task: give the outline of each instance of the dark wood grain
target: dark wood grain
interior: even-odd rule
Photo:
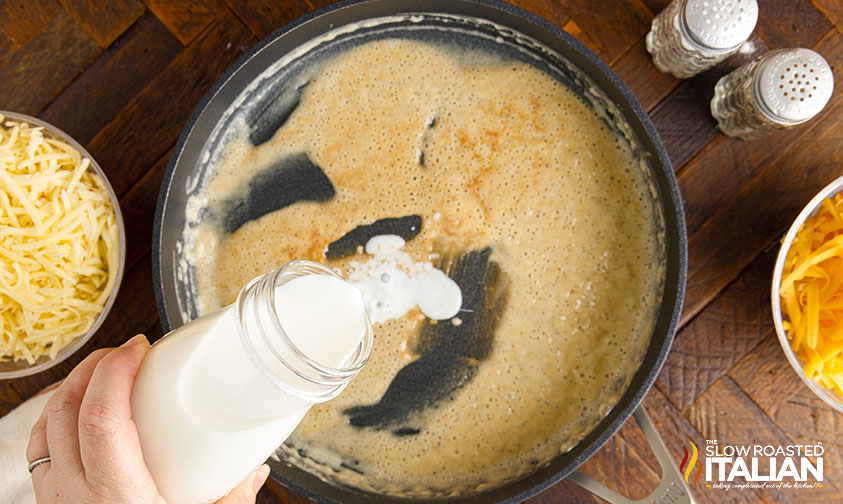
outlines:
[[[561,2],[557,0],[514,0],[512,3],[543,18],[559,27],[564,27],[569,20],[573,10],[568,2]]]
[[[600,50],[599,46],[579,27],[573,19],[571,19],[562,26],[563,30],[577,39],[590,49],[596,52]]]
[[[60,7],[56,0],[7,0],[0,3],[0,34],[6,37],[11,44],[18,46],[25,44],[34,34],[41,30],[44,24],[56,14]]]
[[[756,31],[770,46],[778,48],[799,47],[811,47],[821,39],[833,26],[828,19],[812,5],[811,0],[764,0],[759,2],[759,16]]]
[[[662,10],[668,5],[670,4],[672,0],[642,0],[643,2],[654,15],[658,14]]]
[[[631,47],[649,30],[652,17],[651,13],[640,0],[602,0],[598,9],[592,2],[568,2],[573,9],[572,18],[592,39],[597,47],[597,53],[611,64]]]
[[[526,500],[524,504],[600,504],[606,502],[598,497],[590,493],[576,484],[568,480],[563,480],[533,498]]]
[[[682,411],[763,339],[772,328],[769,304],[769,279],[777,252],[775,248],[770,248],[740,274],[735,281],[677,334],[671,351],[657,380],[657,387]]]
[[[0,381],[0,417],[2,417],[21,404],[22,399],[16,390],[12,387],[10,382],[5,381]]]
[[[92,139],[88,146],[90,152],[104,168],[118,194],[122,194],[145,173],[147,169],[171,147],[191,112],[203,95],[229,64],[256,41],[242,25],[229,15],[214,24],[204,36],[181,53],[123,108],[121,112]]]
[[[615,62],[612,68],[627,85],[646,110],[650,111],[667,96],[682,82],[669,74],[660,72],[651,62],[651,58],[646,49],[645,41],[643,37]]]
[[[768,416],[774,417],[780,407],[786,403],[792,396],[805,388],[801,381],[793,378],[796,374],[786,359],[772,324],[768,324],[767,333],[761,343],[750,352],[736,365],[729,371],[729,375],[764,412]]]
[[[652,19],[670,0],[514,0],[515,4],[542,17],[579,39],[610,63],[652,116],[677,170],[689,232],[689,280],[681,330],[660,376],[643,402],[677,464],[689,440],[702,447],[708,438],[732,444],[821,442],[827,447],[825,487],[808,493],[722,492],[699,485],[691,489],[698,503],[843,502],[843,419],[804,387],[781,353],[770,319],[769,282],[778,239],[799,210],[823,184],[840,175],[843,157],[843,3],[838,0],[762,0],[758,27],[744,53],[693,79],[679,81],[653,67],[643,41]],[[0,108],[36,114],[66,130],[89,147],[120,195],[129,242],[126,272],[117,302],[101,329],[80,352],[51,370],[29,378],[0,382],[0,415],[69,372],[90,350],[119,344],[140,331],[155,340],[162,336],[152,289],[150,248],[153,216],[160,183],[175,141],[193,108],[225,68],[257,40],[309,10],[328,4],[327,0],[41,0],[0,0]],[[821,116],[798,128],[748,143],[719,134],[707,108],[715,80],[732,68],[765,50],[793,46],[812,47],[826,57],[834,70],[837,89]],[[631,421],[581,468],[607,485],[637,499],[653,487],[660,471],[638,428]],[[531,504],[604,502],[567,480],[527,501]],[[271,481],[260,493],[258,503],[303,504],[313,502]]]
[[[160,321],[156,318],[152,327],[146,330],[144,334],[148,337],[149,341],[153,343],[159,339],[163,336],[163,330]]]
[[[149,216],[154,214],[165,169],[172,153],[172,149],[164,153],[154,164],[126,193],[121,199],[120,204],[122,210],[128,244],[126,255],[126,266],[132,266],[150,252],[153,223]]]
[[[42,118],[64,130],[82,144],[86,144],[114,118],[152,79],[156,77],[181,50],[180,44],[152,14],[146,14],[140,19],[114,44],[105,51],[40,114]]]
[[[145,4],[154,14],[181,43],[186,46],[202,33],[209,25],[215,21],[224,8],[219,0],[208,0],[201,2],[197,2],[190,0],[144,0]]]
[[[813,503],[841,502],[841,480],[839,475],[843,474],[843,420],[840,413],[831,409],[806,387],[801,387],[798,392],[788,397],[772,416],[774,423],[789,434],[795,442],[805,444],[821,443],[825,451],[823,457],[825,478],[824,485],[830,488],[817,496],[810,496]]]
[[[839,146],[843,136],[839,130],[826,130],[813,137],[811,142],[794,146],[771,164],[769,178],[762,180],[755,180],[734,196],[741,204],[731,204],[707,221],[689,241],[689,259],[694,265],[689,271],[683,320],[687,320],[698,312],[707,304],[748,264],[757,256],[759,248],[766,246],[787,227],[801,209],[822,187],[841,174]],[[795,165],[811,176],[795,179],[785,173]]]
[[[816,9],[823,15],[839,30],[843,27],[843,3],[838,0],[811,0]]]
[[[68,11],[91,37],[103,48],[107,47],[117,39],[143,12],[144,8],[139,0],[60,0]]]
[[[255,504],[274,504],[278,503],[293,504],[315,504],[315,502],[288,489],[276,481],[269,479],[259,493]]]
[[[0,66],[4,66],[7,62],[12,53],[13,42],[7,37],[4,33],[0,32]]]
[[[45,23],[41,31],[31,37],[29,41],[12,51],[7,62],[0,70],[0,81],[4,84],[0,90],[0,103],[4,109],[36,115],[51,100],[79,73],[80,73],[101,50],[91,38],[64,9],[59,9],[56,15]],[[61,54],[61,58],[56,58],[56,54]]]
[[[273,0],[224,0],[231,9],[252,32],[257,38],[262,38],[313,8],[305,2],[280,2]]]

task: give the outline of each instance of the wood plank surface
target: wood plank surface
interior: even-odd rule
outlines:
[[[145,0],[146,5],[154,14],[178,39],[185,46],[189,44],[223,13],[223,7],[218,0],[207,0],[203,2],[197,2],[190,0]]]
[[[117,116],[98,133],[87,146],[109,177],[116,192],[122,194],[143,175],[156,160],[173,145],[186,120],[203,95],[223,71],[249,46],[256,41],[232,15],[228,15],[210,27],[207,33],[183,51],[126,105]]]
[[[613,64],[613,69],[630,89],[645,109],[650,112],[682,82],[669,74],[660,72],[651,62],[650,55],[647,51],[645,41],[643,37]]]
[[[111,46],[99,57],[53,101],[41,112],[40,117],[64,130],[82,144],[86,144],[114,118],[133,99],[180,53],[182,48],[178,41],[153,14],[146,14],[127,30],[116,43]]]
[[[780,343],[773,327],[767,327],[766,334],[760,344],[747,354],[735,365],[729,371],[729,375],[758,406],[762,410],[769,416],[773,417],[777,412],[780,406],[790,399],[790,397],[806,388],[799,380],[794,380],[793,372],[781,348]]]
[[[812,0],[812,2],[818,11],[836,27],[840,30],[843,26],[843,3],[838,0]]]
[[[90,36],[103,48],[107,47],[117,39],[145,10],[139,0],[60,0],[67,10]]]
[[[678,466],[690,441],[702,448],[709,439],[724,444],[821,443],[826,449],[824,486],[810,491],[761,489],[724,491],[699,485],[691,487],[697,503],[843,503],[843,416],[819,400],[801,382],[782,353],[770,318],[770,281],[779,238],[802,207],[825,184],[843,173],[843,4],[838,0],[761,0],[758,27],[738,55],[693,78],[679,81],[653,67],[643,41],[652,19],[670,0],[512,0],[514,4],[538,15],[578,38],[612,66],[648,111],[670,155],[681,188],[689,236],[688,285],[681,326],[661,374],[643,402]],[[25,379],[0,381],[0,416],[69,372],[86,354],[97,348],[118,345],[136,333],[146,332],[153,341],[161,336],[151,277],[151,232],[159,186],[177,138],[194,108],[227,67],[259,40],[304,13],[327,4],[329,0],[0,0],[0,109],[34,114],[68,131],[92,152],[120,196],[128,238],[126,273],[115,305],[102,327],[81,351],[51,370]],[[748,143],[721,135],[708,110],[714,84],[723,74],[771,49],[798,46],[814,48],[830,62],[835,75],[835,93],[823,113],[803,126]],[[661,471],[640,430],[629,421],[581,470],[633,499],[644,498],[656,485]],[[527,502],[534,504],[604,502],[571,482],[562,481]],[[259,504],[313,502],[272,481],[259,494]]]
[[[286,23],[312,9],[306,2],[280,2],[272,0],[225,0],[226,3],[245,25],[259,38],[263,38]]]
[[[46,22],[56,14],[60,7],[59,3],[55,0],[16,0],[0,2],[0,33],[6,37],[11,44],[18,46],[25,44],[32,36],[40,31]]]
[[[59,9],[55,15],[44,24],[42,29],[21,46],[11,50],[5,65],[0,70],[0,80],[3,84],[2,105],[3,109],[35,115],[59,93],[76,75],[80,73],[101,50],[94,41],[74,20],[65,10]]]
[[[777,251],[771,247],[739,275],[728,288],[678,332],[671,350],[655,385],[682,411],[710,386],[733,367],[740,359],[754,348],[772,329],[772,320],[770,312],[769,279]]]
[[[761,0],[760,5],[757,32],[771,47],[781,48],[796,47],[811,47],[832,28],[832,24],[822,13],[812,6],[811,0]]]

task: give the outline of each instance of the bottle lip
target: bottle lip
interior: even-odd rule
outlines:
[[[364,312],[366,328],[362,340],[350,363],[346,367],[335,368],[321,364],[310,357],[294,344],[287,334],[275,310],[275,288],[295,278],[314,274],[331,276],[345,281],[338,273],[323,265],[311,261],[299,260],[286,263],[269,273],[254,279],[242,289],[238,296],[237,307],[238,317],[242,321],[245,316],[246,303],[242,302],[243,294],[254,288],[265,290],[267,308],[265,312],[273,337],[278,343],[270,341],[266,331],[259,331],[264,344],[278,361],[282,363],[287,369],[305,381],[318,385],[337,387],[342,387],[361,370],[370,357],[373,345],[373,328],[368,314]],[[240,334],[254,362],[275,381],[277,380],[270,371],[267,365],[255,352],[254,345],[245,334]],[[279,343],[305,366],[296,366],[280,354],[276,346]]]

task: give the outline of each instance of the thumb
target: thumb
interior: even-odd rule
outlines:
[[[265,482],[271,469],[265,463],[248,476],[224,497],[216,502],[216,504],[254,504],[258,492]]]

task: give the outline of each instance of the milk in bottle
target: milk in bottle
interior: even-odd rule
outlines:
[[[296,427],[312,405],[335,397],[364,365],[371,351],[372,329],[359,291],[324,266],[305,261],[294,261],[250,282],[240,293],[234,304],[195,320],[169,333],[150,349],[136,377],[131,399],[133,419],[137,426],[144,458],[161,494],[169,504],[203,504],[220,498],[266,460]]]

